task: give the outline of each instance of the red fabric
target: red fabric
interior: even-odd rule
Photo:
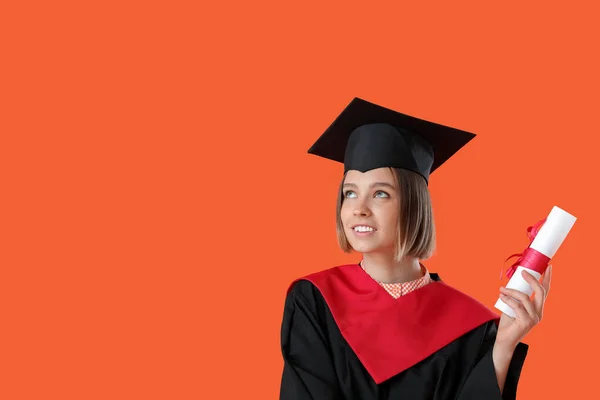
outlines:
[[[510,279],[513,275],[518,267],[519,266],[531,269],[540,273],[542,275],[550,262],[550,258],[539,252],[529,247],[533,242],[539,231],[547,219],[545,218],[527,228],[527,235],[530,240],[527,248],[523,252],[511,255],[505,261],[505,262],[514,257],[519,257],[509,268],[507,271],[507,277]],[[502,277],[502,270],[501,272],[501,279]]]
[[[516,270],[518,266],[521,266],[533,270],[542,274],[544,273],[550,261],[550,258],[539,252],[529,247],[523,253],[518,262],[513,265],[507,272],[507,275],[510,279]]]
[[[441,282],[436,281],[397,299],[393,298],[356,263],[337,267],[309,275],[301,279],[309,280],[317,287],[327,303],[343,336],[377,384],[382,382],[416,364],[469,331],[491,320],[498,320],[499,316],[476,300]]]

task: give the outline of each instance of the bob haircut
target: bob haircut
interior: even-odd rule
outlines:
[[[399,191],[399,213],[397,237],[395,248],[395,260],[399,261],[406,257],[414,257],[420,260],[430,259],[435,250],[436,242],[435,227],[430,193],[426,182],[423,177],[416,173],[408,170],[396,168],[390,168],[396,180]],[[349,253],[353,250],[345,234],[341,219],[341,209],[344,198],[343,193],[344,175],[339,187],[336,211],[336,227],[338,244],[344,252]]]

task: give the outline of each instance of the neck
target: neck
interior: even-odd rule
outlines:
[[[374,279],[379,282],[386,283],[403,283],[418,279],[422,277],[421,267],[418,259],[413,257],[405,257],[400,261],[394,260],[393,254],[371,253],[364,253],[362,265],[366,272]]]

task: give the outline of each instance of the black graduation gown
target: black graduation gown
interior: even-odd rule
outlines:
[[[393,298],[357,265],[353,264],[323,271],[295,281],[291,284],[286,298],[281,331],[281,345],[284,362],[280,391],[280,400],[361,399],[408,399],[457,400],[478,399],[495,400],[516,398],[517,385],[528,348],[527,344],[519,343],[512,358],[503,392],[499,389],[492,359],[492,351],[499,317],[477,301],[445,285],[436,273],[430,275],[435,282],[397,299]]]

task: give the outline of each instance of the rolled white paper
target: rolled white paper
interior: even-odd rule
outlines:
[[[547,218],[529,247],[543,254],[549,258],[553,258],[567,236],[574,224],[577,218],[556,206],[554,206]],[[530,296],[533,292],[533,288],[525,281],[521,274],[523,270],[527,271],[539,280],[542,276],[539,272],[519,266],[505,287],[518,290]],[[510,306],[506,304],[499,298],[495,306],[495,308],[514,318],[516,315]]]

